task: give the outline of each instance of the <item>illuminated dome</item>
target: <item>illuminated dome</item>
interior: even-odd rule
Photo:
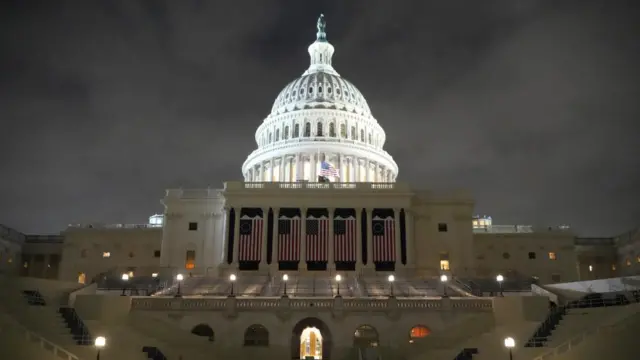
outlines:
[[[276,99],[270,113],[257,130],[255,136],[258,148],[249,155],[242,168],[245,181],[270,182],[318,181],[319,176],[338,182],[395,182],[398,172],[397,164],[383,148],[386,138],[385,132],[372,115],[365,98],[355,86],[340,76],[332,66],[333,47],[326,39],[324,15],[318,19],[316,41],[309,46],[310,66],[301,76],[284,87]]]

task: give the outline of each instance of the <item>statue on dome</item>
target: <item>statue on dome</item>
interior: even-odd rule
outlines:
[[[326,31],[325,33],[326,27],[326,22],[323,14],[321,14],[318,19],[317,22],[317,29],[318,31],[317,36],[319,40],[326,40]]]

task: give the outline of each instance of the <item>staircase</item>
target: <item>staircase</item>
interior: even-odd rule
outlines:
[[[148,346],[144,346],[141,351],[147,354],[147,358],[151,360],[167,360],[167,357],[156,347]]]
[[[452,360],[471,360],[473,359],[473,355],[478,354],[478,349],[476,348],[465,348]]]
[[[524,346],[525,348],[538,347],[544,347],[549,337],[553,331],[557,326],[566,314],[567,312],[566,308],[561,306],[562,307],[552,308],[549,314],[545,320],[538,328],[531,338],[527,342]]]
[[[89,333],[88,329],[80,318],[77,314],[74,308],[64,307],[60,307],[58,313],[69,331],[71,332],[73,339],[77,345],[93,345],[93,339]]]

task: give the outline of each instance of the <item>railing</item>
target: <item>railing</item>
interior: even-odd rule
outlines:
[[[405,310],[448,310],[465,311],[492,311],[493,303],[491,299],[456,298],[450,298],[446,300],[435,299],[383,298],[280,298],[276,297],[266,298],[242,298],[224,297],[190,298],[144,297],[133,297],[131,305],[132,311],[164,311],[168,310],[197,311],[215,311],[235,309],[239,311],[248,310],[272,310],[276,309],[303,310],[308,310],[312,308],[316,310],[335,310],[346,309],[352,311],[387,311],[394,308]]]
[[[121,223],[123,224],[68,224],[68,228],[96,229],[131,229],[152,228],[161,228],[164,226],[161,224],[127,224]]]
[[[21,244],[25,242],[26,238],[26,235],[14,229],[1,224],[0,225],[0,238],[13,242]]]
[[[20,334],[31,344],[35,344],[44,350],[52,353],[57,358],[65,360],[80,360],[76,355],[52,342],[20,325],[12,318],[7,315],[0,313],[0,315],[5,319],[4,324]],[[15,345],[19,346],[21,345],[17,344]]]
[[[534,360],[547,360],[552,359],[569,351],[583,343],[589,338],[596,335],[606,333],[610,333],[615,330],[627,328],[640,321],[640,317],[637,312],[634,315],[626,317],[613,324],[602,325],[594,329],[590,329],[576,336],[557,346],[551,350],[533,359]]]
[[[344,189],[357,190],[387,190],[410,191],[408,185],[399,183],[329,183],[307,182],[295,182],[291,183],[283,182],[225,182],[225,190],[239,190],[252,189],[261,190],[265,189],[269,190],[284,189],[282,190],[299,189],[311,189],[315,190],[329,189],[346,190]]]

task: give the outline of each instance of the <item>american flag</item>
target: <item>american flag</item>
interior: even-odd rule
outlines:
[[[375,216],[372,220],[372,228],[373,262],[393,262],[396,260],[395,247],[395,221],[391,216],[384,219]]]
[[[263,238],[263,220],[260,216],[252,218],[245,215],[240,219],[239,238],[239,261],[260,261],[261,259]]]
[[[334,242],[335,262],[356,262],[356,230],[357,222],[355,218],[351,217],[344,219],[338,217],[334,219]]]
[[[331,176],[332,177],[339,177],[339,175],[338,171],[334,166],[329,163],[325,161],[321,162],[320,176],[327,177]]]
[[[297,217],[291,218],[281,217],[278,221],[278,261],[299,261],[300,257],[301,220]]]
[[[320,218],[307,218],[306,223],[306,260],[311,261],[328,261],[328,249],[329,227],[329,220],[325,217]]]

